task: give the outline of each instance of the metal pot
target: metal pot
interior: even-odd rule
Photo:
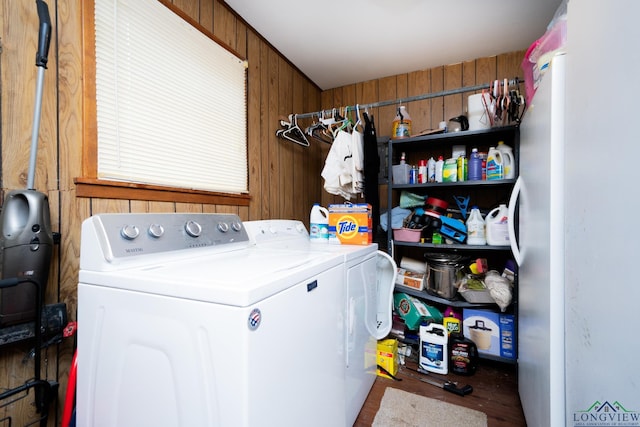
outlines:
[[[426,280],[428,292],[446,299],[453,299],[456,295],[459,284],[464,276],[464,269],[466,258],[460,255],[450,254],[425,254],[426,261]]]

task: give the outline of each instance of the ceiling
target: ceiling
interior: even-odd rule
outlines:
[[[323,90],[364,81],[525,49],[544,33],[562,0],[327,0],[312,2],[302,0],[226,0],[224,1],[291,62]]]

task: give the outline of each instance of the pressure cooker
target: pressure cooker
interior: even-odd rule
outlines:
[[[425,254],[426,262],[426,278],[427,292],[446,299],[452,299],[456,296],[459,284],[464,277],[464,269],[468,258],[461,255],[440,253],[429,253]]]

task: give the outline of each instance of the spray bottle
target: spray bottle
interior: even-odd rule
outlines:
[[[398,139],[410,137],[412,129],[412,121],[410,116],[407,111],[405,106],[400,106],[397,111],[397,114],[392,124],[392,130],[391,139]]]

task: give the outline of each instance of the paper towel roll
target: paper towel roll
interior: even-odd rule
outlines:
[[[412,258],[402,257],[400,264],[400,268],[403,268],[407,270],[422,274],[426,273],[426,262],[417,260]]]
[[[485,102],[489,105],[491,101],[490,97],[488,93],[479,93],[468,96],[468,105],[467,110],[468,114],[469,130],[477,130],[490,128],[490,121],[485,109],[482,99],[483,94],[485,97]]]

